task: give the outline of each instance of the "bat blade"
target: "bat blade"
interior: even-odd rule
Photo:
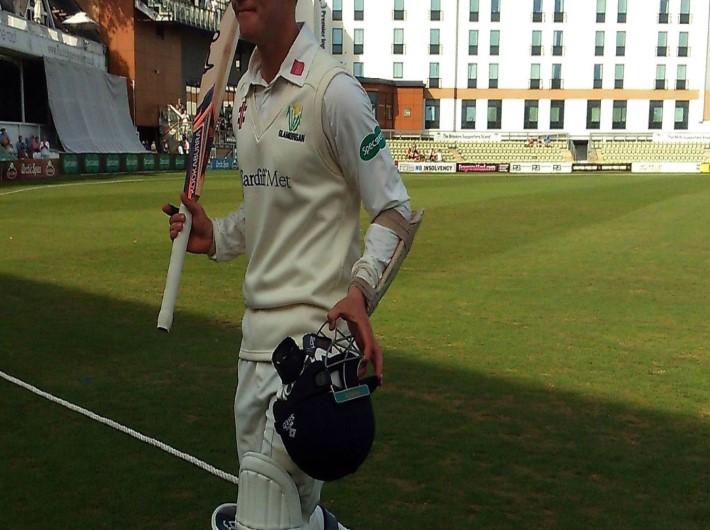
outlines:
[[[187,164],[184,190],[189,199],[199,199],[209,160],[209,155],[213,141],[218,112],[221,107],[238,40],[239,32],[236,14],[230,1],[223,15],[218,31],[214,34],[201,80],[197,110],[193,124],[193,132]],[[186,219],[183,229],[173,242],[170,260],[162,302],[157,325],[158,329],[169,332],[172,324],[175,305],[193,217],[183,203],[179,211],[185,215]]]

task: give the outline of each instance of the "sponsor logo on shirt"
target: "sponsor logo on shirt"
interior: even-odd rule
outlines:
[[[367,135],[362,141],[360,147],[360,158],[364,161],[368,161],[372,159],[377,155],[379,151],[385,148],[386,144],[385,138],[379,126],[376,126],[373,132]]]
[[[286,175],[280,175],[277,170],[272,173],[268,168],[260,168],[254,173],[250,174],[242,173],[242,185],[245,187],[260,187],[283,188],[291,188],[290,176]]]
[[[241,130],[245,120],[245,116],[247,108],[246,98],[243,98],[242,103],[239,109],[239,114],[237,122],[238,122],[238,129],[240,129]]]
[[[287,111],[287,116],[289,131],[279,130],[278,136],[285,139],[300,142],[305,142],[305,135],[297,132],[301,122],[302,112],[302,106],[297,103],[290,106]]]

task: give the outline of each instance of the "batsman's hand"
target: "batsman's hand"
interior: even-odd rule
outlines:
[[[188,199],[187,194],[183,192],[180,197],[182,202],[192,215],[192,225],[187,248],[188,252],[198,254],[205,254],[209,253],[213,245],[214,239],[214,235],[212,222],[207,215],[203,207],[195,201]],[[180,213],[173,213],[173,206],[169,204],[164,204],[161,210],[170,216],[170,237],[173,241],[183,229],[186,218],[184,214]]]
[[[327,315],[330,330],[335,329],[337,319],[341,318],[346,321],[350,332],[355,339],[358,347],[363,356],[363,361],[358,375],[362,377],[366,370],[368,362],[372,361],[375,374],[380,384],[382,384],[383,374],[383,358],[382,351],[374,335],[367,311],[365,299],[361,291],[356,286],[351,286],[346,296],[333,306]]]

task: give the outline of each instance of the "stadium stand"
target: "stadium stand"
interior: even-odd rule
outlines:
[[[547,145],[536,141],[531,144],[526,139],[478,142],[461,140],[444,142],[422,139],[391,139],[387,141],[394,158],[400,161],[406,160],[407,149],[415,145],[420,153],[427,155],[433,147],[434,151],[441,150],[445,161],[454,162],[477,162],[492,163],[499,162],[546,161],[555,162],[572,161],[572,156],[567,146],[567,138],[555,138]]]
[[[652,162],[666,161],[670,162],[693,161],[701,162],[710,160],[710,144],[701,142],[672,142],[654,141],[650,138],[646,139],[632,140],[628,138],[622,138],[616,139],[612,137],[603,139],[597,139],[592,142],[592,147],[595,157],[595,161],[607,163]]]

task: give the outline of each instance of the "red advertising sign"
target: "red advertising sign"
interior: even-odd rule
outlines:
[[[40,159],[24,159],[22,160],[17,160],[0,162],[0,182],[4,183],[9,182],[39,178],[51,178],[59,175],[59,160],[49,159],[50,160]]]

